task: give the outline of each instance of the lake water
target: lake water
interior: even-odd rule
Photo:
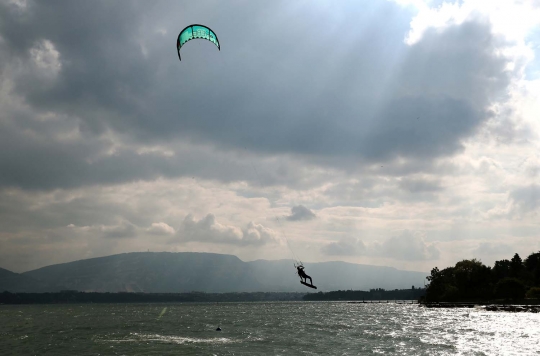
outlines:
[[[412,305],[386,304],[355,304],[324,302],[278,302],[272,303],[170,304],[9,305],[0,306],[0,355],[378,355],[540,355],[540,314],[526,313],[489,312],[478,309],[428,309]],[[219,324],[221,332],[214,331]]]

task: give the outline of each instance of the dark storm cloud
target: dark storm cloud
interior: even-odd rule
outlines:
[[[137,114],[139,101],[152,84],[154,68],[143,60],[137,38],[145,12],[140,6],[121,1],[117,2],[52,1],[47,3],[28,1],[28,7],[23,11],[11,11],[4,5],[0,12],[2,16],[1,33],[8,46],[8,50],[24,63],[24,67],[17,71],[15,85],[16,91],[25,97],[31,104],[43,110],[51,110],[82,118],[86,128],[97,130],[114,123],[121,117],[125,119]],[[44,83],[31,69],[31,49],[36,47],[43,40],[51,41],[60,55],[62,69],[54,83]]]
[[[218,179],[224,183],[242,179],[258,185],[284,184],[305,189],[316,183],[318,178],[303,175],[302,170],[308,166],[300,168],[296,162],[289,160],[281,160],[263,159],[237,152],[233,154],[201,146],[172,145],[167,148],[174,150],[172,155],[158,151],[137,152],[137,147],[116,147],[112,141],[85,137],[76,140],[58,141],[53,137],[43,133],[13,130],[9,128],[0,132],[0,159],[2,166],[0,173],[0,185],[28,189],[37,189],[74,188],[87,185],[116,184],[141,180],[153,180],[160,177],[171,178],[186,176],[194,176],[206,179]]]
[[[497,40],[491,36],[489,26],[480,22],[470,22],[441,31],[427,31],[421,41],[409,47],[402,42],[412,15],[391,2],[341,3],[330,6],[311,4],[292,6],[287,2],[212,3],[138,2],[29,1],[26,9],[0,4],[0,70],[13,84],[11,96],[22,98],[21,104],[0,115],[0,185],[47,189],[178,176],[191,173],[226,180],[242,179],[230,165],[185,164],[188,159],[136,154],[132,149],[117,149],[113,155],[105,154],[115,143],[104,138],[109,130],[134,147],[141,144],[167,144],[182,139],[227,149],[245,149],[260,154],[295,154],[319,163],[333,162],[348,170],[352,162],[372,163],[402,157],[426,162],[461,150],[461,142],[489,117],[486,107],[503,93],[508,83],[504,59],[495,54]],[[192,41],[184,49],[182,62],[178,61],[173,43],[179,30],[191,22],[204,22],[216,31],[223,47],[220,53],[208,43]],[[78,129],[82,138],[72,141],[60,139],[54,134],[68,127]],[[58,120],[48,123],[35,117],[53,112]],[[58,74],[46,66],[54,64],[57,50]],[[50,61],[36,65],[36,53]]]
[[[286,216],[287,221],[301,221],[312,220],[316,218],[316,215],[308,208],[302,205],[298,205],[291,208],[291,215]]]

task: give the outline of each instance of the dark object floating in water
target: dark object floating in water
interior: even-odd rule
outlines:
[[[311,284],[309,284],[303,281],[300,281],[300,283],[308,287],[315,289],[317,289],[317,287]]]
[[[219,327],[215,330],[217,331],[221,331],[221,328],[218,326]]]

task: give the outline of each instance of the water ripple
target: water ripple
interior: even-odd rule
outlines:
[[[285,303],[158,304],[102,305],[0,306],[0,355],[38,354],[43,355],[179,355],[374,355],[540,355],[540,314],[490,312],[480,309],[427,309],[412,305],[382,304],[357,304],[318,302],[293,302]],[[223,332],[214,331],[219,324]]]

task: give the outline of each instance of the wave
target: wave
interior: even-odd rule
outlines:
[[[131,337],[123,339],[102,339],[98,341],[107,342],[115,342],[119,343],[130,342],[156,342],[174,344],[188,344],[192,343],[194,344],[198,343],[207,344],[227,344],[240,342],[242,341],[223,337],[215,338],[202,338],[186,337],[171,335],[148,334],[130,333]]]

